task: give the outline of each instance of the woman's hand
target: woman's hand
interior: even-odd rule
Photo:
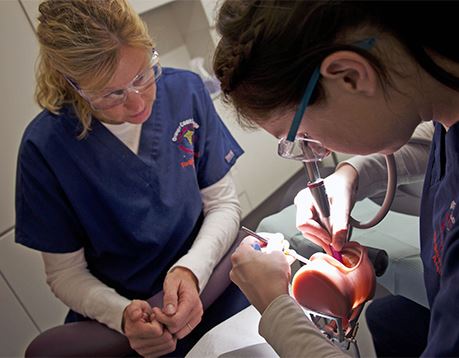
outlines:
[[[177,338],[172,335],[166,328],[151,315],[152,310],[148,302],[139,300],[133,300],[126,308],[123,313],[123,329],[132,349],[139,353],[142,357],[157,357],[172,352],[176,349]]]
[[[231,258],[233,267],[230,273],[230,278],[242,291],[248,299],[261,314],[275,298],[283,294],[288,293],[288,287],[291,275],[290,265],[285,254],[280,251],[275,251],[270,254],[255,250],[252,246],[257,240],[250,236],[245,238],[233,254]]]
[[[176,338],[181,339],[188,335],[201,321],[203,313],[203,307],[199,295],[198,282],[194,274],[189,270],[183,267],[177,267],[169,272],[166,277],[163,286],[164,297],[163,298],[163,308],[162,310],[157,307],[153,308],[153,313],[156,319],[167,327],[168,331],[172,333]]]
[[[348,233],[349,216],[355,201],[355,194],[357,190],[358,182],[358,173],[350,164],[343,164],[336,172],[324,179],[326,189],[330,203],[330,223],[332,227],[332,236],[319,224],[319,217],[314,205],[311,193],[307,188],[298,193],[294,201],[297,208],[296,223],[297,228],[302,232],[303,236],[323,248],[327,253],[331,254],[330,249],[330,243],[334,249],[340,251],[345,243]]]

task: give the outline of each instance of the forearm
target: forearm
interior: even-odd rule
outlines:
[[[204,220],[201,228],[188,253],[177,261],[172,267],[185,267],[192,271],[198,279],[200,292],[204,289],[216,265],[228,250],[236,238],[239,230],[240,222],[240,208],[235,187],[229,172],[225,177],[215,184],[201,191],[204,205]]]
[[[73,310],[85,316],[98,321],[117,331],[121,332],[121,323],[123,311],[130,301],[117,293],[117,292],[100,281],[89,272],[84,255],[84,249],[75,252],[66,254],[59,254],[43,253],[47,282],[54,294],[65,304]]]
[[[263,313],[259,326],[259,332],[281,357],[348,357],[345,353],[335,346],[315,327],[295,301],[289,295],[285,294],[276,298],[267,308]]]

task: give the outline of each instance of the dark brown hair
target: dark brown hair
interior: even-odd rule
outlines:
[[[428,2],[372,1],[356,2],[352,1],[268,0],[225,0],[218,14],[217,29],[222,37],[214,54],[214,70],[221,83],[225,99],[234,105],[242,117],[242,122],[251,125],[265,116],[269,117],[280,109],[295,108],[300,101],[311,74],[327,55],[340,50],[351,50],[367,58],[377,72],[382,86],[391,85],[385,66],[372,52],[359,48],[354,42],[362,39],[342,40],[348,31],[368,27],[393,35],[405,48],[408,53],[432,76],[447,86],[459,91],[459,79],[435,64],[425,50],[430,49],[459,63],[459,51],[451,37],[455,32],[453,28],[454,21],[447,21],[458,12],[459,4],[455,2]],[[325,98],[320,81],[310,103]]]

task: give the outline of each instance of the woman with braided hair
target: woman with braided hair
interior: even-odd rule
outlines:
[[[459,356],[458,302],[459,298],[459,202],[459,50],[454,37],[459,9],[458,2],[386,2],[254,0],[228,0],[222,3],[216,26],[221,36],[214,58],[214,70],[220,80],[226,100],[236,107],[241,122],[261,127],[283,141],[307,137],[314,139],[330,150],[368,156],[340,164],[335,173],[326,179],[331,208],[331,233],[321,226],[307,190],[300,192],[296,199],[298,228],[306,238],[327,248],[330,244],[339,252],[347,235],[350,209],[363,190],[368,196],[381,189],[376,185],[383,176],[379,163],[383,154],[395,153],[401,182],[415,178],[426,168],[420,218],[421,250],[429,309],[400,296],[388,296],[374,301],[368,308],[366,316],[378,356]],[[261,313],[260,332],[281,356],[338,356],[343,354],[323,338],[288,294],[290,269],[283,254],[263,254],[244,242],[233,256],[232,278]],[[429,139],[429,132],[434,125],[435,129],[427,167],[425,146],[412,138]]]

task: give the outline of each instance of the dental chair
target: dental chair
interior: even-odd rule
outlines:
[[[25,357],[114,357],[137,356],[136,352],[131,349],[127,338],[121,334],[96,321],[84,321],[65,324],[48,329],[37,336],[28,346],[25,353]],[[231,247],[216,267],[200,297],[205,310],[223,293],[230,283],[229,272],[231,268],[231,255],[246,234],[241,231]],[[162,290],[148,300],[151,306],[162,307]]]

